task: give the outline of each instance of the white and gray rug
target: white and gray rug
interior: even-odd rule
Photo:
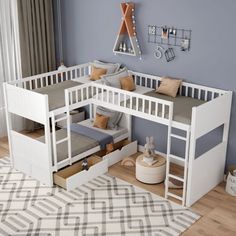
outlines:
[[[50,188],[44,186],[37,181],[29,177],[22,173],[11,168],[8,158],[2,158],[0,164],[0,236],[10,235],[15,236],[37,235],[42,236],[46,235],[61,236],[84,235],[88,236],[109,235],[113,236],[128,235],[142,236],[163,235],[168,236],[175,235],[179,235],[199,219],[199,216],[191,211],[151,193],[136,187],[114,177],[107,175],[103,175],[84,185],[73,191],[68,192],[58,187]]]

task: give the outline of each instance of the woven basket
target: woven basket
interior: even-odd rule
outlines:
[[[233,196],[236,196],[236,176],[232,175],[230,171],[228,174],[226,186],[226,192]]]

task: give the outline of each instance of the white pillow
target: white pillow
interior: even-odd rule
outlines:
[[[121,86],[120,79],[129,76],[128,71],[126,67],[124,67],[124,68],[115,73],[109,75],[105,75],[101,76],[102,80],[105,84],[109,86],[114,87],[121,89]]]
[[[91,64],[97,68],[99,68],[106,69],[107,71],[106,75],[107,74],[112,74],[118,71],[120,67],[120,64],[118,63],[106,63],[96,60]]]

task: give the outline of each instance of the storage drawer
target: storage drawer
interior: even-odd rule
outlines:
[[[113,165],[118,162],[122,160],[124,157],[132,155],[136,153],[137,153],[137,141],[131,142],[127,140],[125,140],[120,148],[104,156],[103,155],[103,160],[107,160],[108,162],[108,167]]]
[[[89,158],[88,159],[89,169],[88,171],[84,170],[82,170],[82,161],[77,162],[72,165],[61,170],[55,173],[54,174],[54,183],[59,186],[67,190],[71,190],[95,178],[100,175],[105,174],[108,170],[108,164],[107,160],[104,159],[104,160],[100,157],[94,155]]]

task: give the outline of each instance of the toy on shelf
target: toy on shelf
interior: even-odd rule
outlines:
[[[122,21],[118,35],[114,46],[113,51],[116,54],[121,54],[133,56],[140,56],[140,60],[141,58],[141,52],[137,37],[135,22],[135,18],[134,13],[135,4],[133,3],[121,3],[122,17]]]

